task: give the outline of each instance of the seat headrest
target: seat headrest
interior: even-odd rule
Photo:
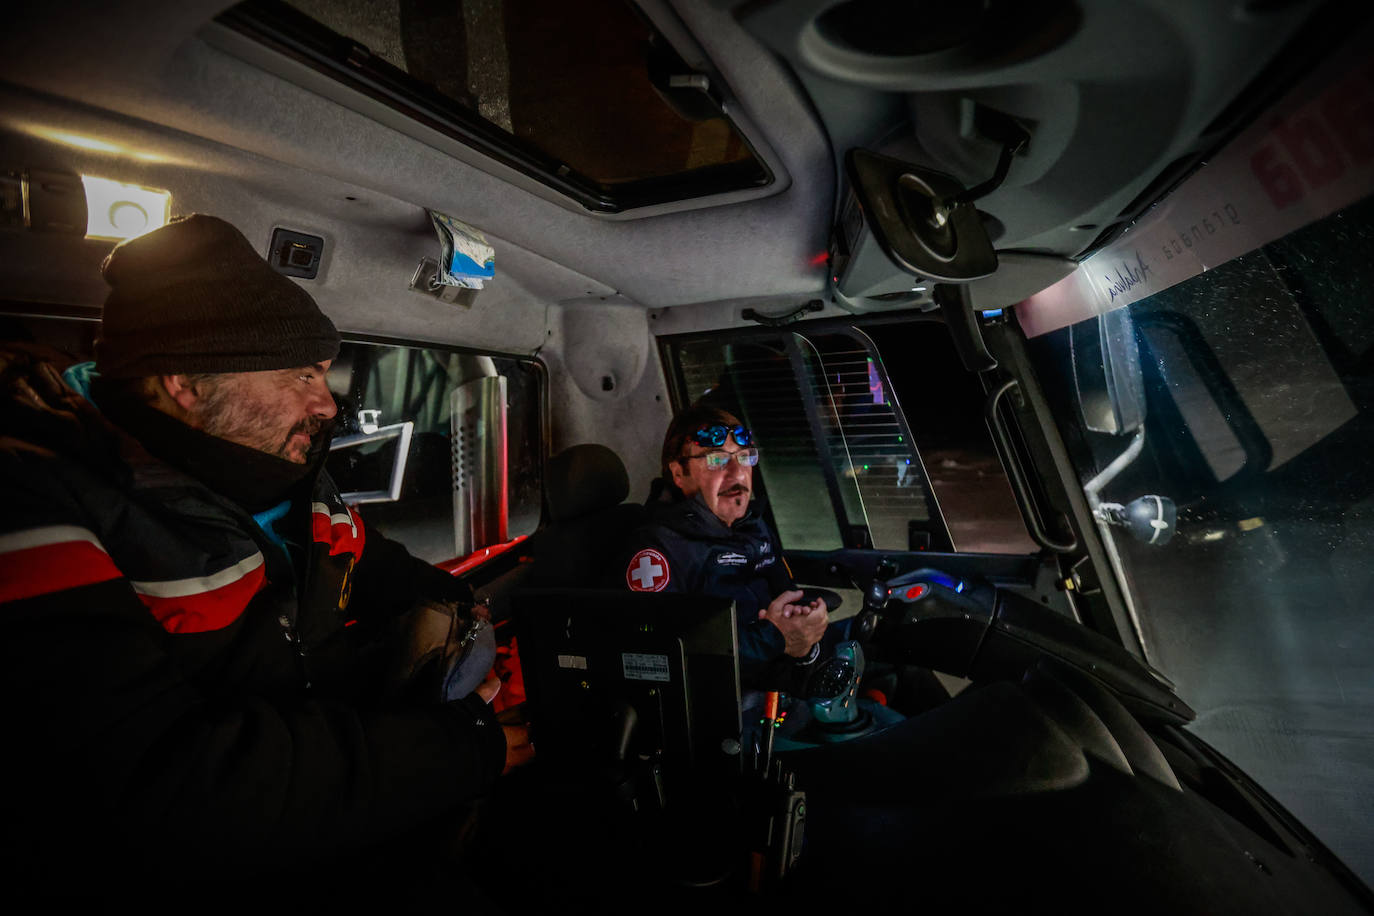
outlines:
[[[584,443],[567,448],[550,459],[546,468],[545,490],[551,521],[557,523],[619,505],[629,494],[629,478],[622,461],[611,449],[598,444]]]

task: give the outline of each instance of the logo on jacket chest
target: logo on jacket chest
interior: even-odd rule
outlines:
[[[743,554],[735,552],[728,551],[716,555],[715,561],[717,565],[724,566],[743,566],[749,564],[749,558]]]
[[[660,591],[668,585],[671,575],[668,563],[664,555],[655,550],[646,548],[638,552],[631,558],[626,571],[626,582],[631,591],[654,592]]]

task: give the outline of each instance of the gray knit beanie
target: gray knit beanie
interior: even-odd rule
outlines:
[[[173,220],[162,228],[119,244],[103,262],[102,273],[111,290],[105,302],[96,354],[97,369],[103,377],[118,378],[177,373],[226,373],[291,368],[333,359],[339,351],[340,334],[307,292],[269,266],[242,234],[228,222],[212,216],[195,214]]]

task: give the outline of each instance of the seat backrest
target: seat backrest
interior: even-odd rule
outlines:
[[[622,461],[612,449],[594,443],[585,443],[566,448],[550,459],[545,471],[545,493],[549,524],[561,524],[619,505],[629,493],[628,474]]]
[[[599,444],[587,443],[569,447],[550,459],[545,469],[546,525],[530,538],[525,552],[530,558],[530,568],[520,583],[526,587],[594,587],[602,585],[628,534],[648,517],[643,506],[623,502],[629,492],[629,479],[623,463],[613,450]]]

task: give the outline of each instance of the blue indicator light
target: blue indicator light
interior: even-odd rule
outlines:
[[[1003,309],[1000,308],[996,309],[984,310],[981,314],[986,318],[993,318],[1000,317],[1003,313]]]
[[[926,578],[933,583],[958,592],[962,591],[964,584],[962,581],[943,574],[933,572],[926,575]]]

